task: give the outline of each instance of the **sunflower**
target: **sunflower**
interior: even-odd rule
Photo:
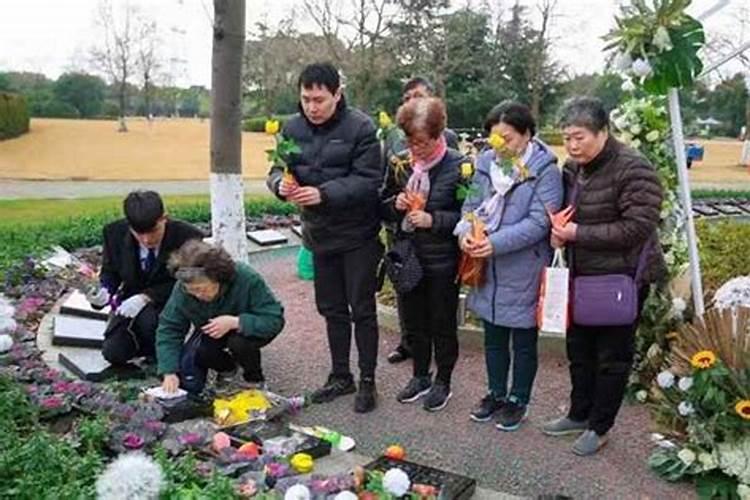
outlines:
[[[709,368],[714,365],[717,360],[716,355],[712,351],[708,350],[700,351],[693,355],[690,361],[692,366],[699,369],[705,369]]]
[[[750,420],[750,400],[739,400],[734,407],[737,414],[742,418],[746,420]]]

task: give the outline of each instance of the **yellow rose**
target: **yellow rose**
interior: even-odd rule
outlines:
[[[278,120],[267,120],[265,124],[265,133],[270,135],[274,135],[278,133],[280,128],[280,124]]]
[[[470,162],[466,162],[461,164],[461,176],[466,179],[472,176],[473,172],[473,166]]]
[[[379,126],[384,129],[390,127],[393,123],[389,115],[384,111],[380,111],[378,116],[379,120]]]
[[[505,145],[505,141],[503,137],[498,134],[494,133],[489,136],[488,143],[493,149],[497,150],[502,149]]]

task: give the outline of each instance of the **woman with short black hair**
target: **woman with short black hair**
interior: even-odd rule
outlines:
[[[554,155],[546,145],[535,137],[536,125],[528,106],[512,101],[505,101],[494,107],[488,114],[485,124],[491,143],[503,143],[502,147],[490,148],[479,155],[471,192],[463,207],[463,213],[472,213],[486,225],[487,236],[479,241],[473,239],[465,224],[456,228],[462,248],[468,256],[488,259],[483,284],[470,292],[467,305],[482,319],[484,326],[485,353],[489,390],[471,415],[471,420],[485,422],[497,417],[496,428],[506,431],[516,430],[526,417],[537,366],[537,340],[536,307],[541,273],[550,261],[549,231],[550,225],[547,211],[557,211],[563,198],[561,177]],[[512,366],[512,383],[508,386]]]
[[[159,320],[156,343],[158,373],[164,377],[163,388],[172,393],[180,384],[179,372],[181,352],[191,325],[200,337],[196,355],[196,363],[200,368],[216,370],[224,379],[233,376],[238,365],[242,367],[244,380],[250,387],[264,384],[260,349],[272,341],[284,326],[283,308],[259,274],[243,263],[235,263],[224,249],[197,240],[186,243],[170,258],[169,267],[177,282]]]

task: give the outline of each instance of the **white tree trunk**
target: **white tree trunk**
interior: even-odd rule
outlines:
[[[243,180],[241,174],[221,173],[210,173],[211,212],[212,216],[212,236],[215,243],[220,245],[231,254],[236,261],[247,262],[247,242],[245,221]]]
[[[212,76],[211,157],[211,175],[210,179],[213,240],[225,248],[236,261],[247,262],[247,243],[245,227],[241,154],[241,91],[243,54],[245,39],[245,0],[214,0],[214,20],[212,66]]]

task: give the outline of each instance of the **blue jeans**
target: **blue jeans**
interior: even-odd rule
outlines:
[[[492,394],[498,399],[511,399],[520,404],[525,405],[529,403],[532,388],[538,365],[537,346],[538,332],[536,328],[511,328],[492,324],[484,321],[485,339],[485,355],[489,387]],[[512,386],[508,394],[508,377],[511,366],[511,350],[512,352]]]

